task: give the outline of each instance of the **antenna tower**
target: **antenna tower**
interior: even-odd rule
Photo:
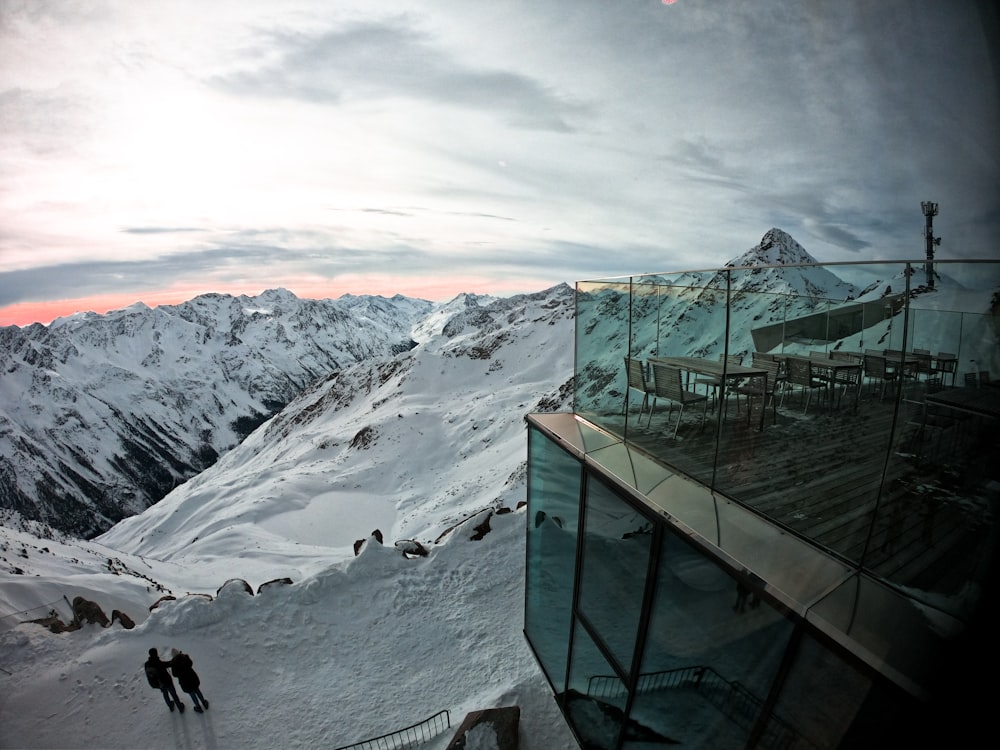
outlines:
[[[926,264],[925,268],[926,272],[927,285],[931,290],[935,287],[933,266],[934,254],[934,245],[940,245],[941,241],[941,237],[934,237],[933,230],[933,218],[938,212],[938,204],[930,201],[924,201],[920,203],[925,217],[925,228],[924,233],[926,245]]]

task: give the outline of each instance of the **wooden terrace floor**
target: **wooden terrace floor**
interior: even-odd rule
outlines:
[[[775,423],[769,406],[764,431],[758,431],[759,399],[748,427],[745,398],[737,412],[735,398],[730,399],[720,432],[717,415],[711,411],[702,427],[702,405],[687,406],[676,440],[671,437],[678,409],[674,406],[668,426],[666,404],[658,403],[649,427],[645,413],[638,423],[638,398],[629,414],[629,440],[658,460],[689,475],[813,543],[872,572],[896,584],[955,597],[969,580],[975,580],[989,551],[1000,484],[1000,432],[995,421],[968,416],[938,428],[925,425],[922,382],[906,383],[897,413],[894,395],[863,389],[856,402],[848,394],[838,407],[814,399],[805,413],[799,392],[788,393],[778,410]],[[625,428],[623,415],[608,417],[608,424]],[[717,432],[721,436],[713,482]]]

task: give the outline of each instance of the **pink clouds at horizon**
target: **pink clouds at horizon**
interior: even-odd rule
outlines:
[[[90,311],[102,314],[141,302],[150,307],[179,304],[202,294],[211,293],[256,296],[266,288],[253,289],[222,286],[213,288],[178,288],[153,292],[119,293],[17,303],[0,308],[0,327],[15,325],[23,327],[37,322],[47,325],[57,318]],[[346,294],[392,297],[397,294],[434,301],[446,301],[462,293],[501,295],[517,293],[500,288],[503,284],[495,280],[474,277],[444,278],[385,279],[367,277],[334,282],[276,283],[267,288],[283,287],[302,299],[334,299]],[[539,291],[555,284],[539,280],[535,286],[530,281],[517,282],[522,291]]]

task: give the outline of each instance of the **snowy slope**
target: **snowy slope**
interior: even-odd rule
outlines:
[[[337,747],[404,728],[446,709],[455,728],[468,711],[506,705],[520,705],[522,746],[526,750],[561,750],[576,747],[522,636],[524,511],[493,518],[490,533],[480,541],[471,541],[469,526],[459,529],[424,558],[406,559],[391,547],[368,543],[359,557],[328,565],[291,585],[269,587],[253,597],[230,585],[215,598],[185,597],[163,605],[132,630],[92,625],[56,636],[33,624],[0,633],[0,748],[294,748]],[[203,715],[193,713],[188,698],[186,714],[168,712],[159,692],[148,687],[141,669],[150,646],[167,655],[173,646],[191,654],[211,708]],[[198,578],[197,564],[184,568],[149,560],[150,569],[177,590]],[[267,575],[268,561],[247,550],[233,565],[252,578]],[[71,591],[75,575],[50,569],[47,576]],[[443,733],[429,748],[443,748],[451,734]]]
[[[451,319],[443,319],[436,333],[426,342],[391,359],[359,363],[316,384],[211,468],[178,488],[145,514],[125,520],[98,539],[116,549],[170,560],[205,559],[203,547],[237,549],[249,541],[262,550],[291,541],[351,555],[353,542],[379,528],[387,539],[413,539],[429,544],[450,525],[481,509],[513,505],[522,498],[526,458],[523,417],[545,400],[569,409],[568,393],[558,391],[572,376],[572,289],[563,285],[545,293],[499,300],[479,309],[474,323],[467,323],[464,309]]]
[[[156,747],[142,733],[151,724],[165,747],[332,747],[399,729],[446,708],[456,725],[469,710],[519,703],[525,748],[569,748],[575,746],[522,637],[524,516],[525,413],[543,408],[569,408],[567,382],[572,376],[573,292],[563,285],[542,293],[500,300],[470,299],[423,326],[424,342],[409,352],[352,366],[317,383],[208,470],[176,489],[155,506],[88,543],[8,519],[1,534],[0,614],[32,610],[0,621],[0,674],[0,747]],[[212,707],[205,716],[170,714],[138,671],[148,647],[181,647],[193,656]],[[120,608],[139,623],[134,630],[93,626],[59,635],[15,622],[56,610],[69,614],[61,596],[85,595],[106,609]],[[215,595],[224,581],[241,577],[253,587],[287,575],[294,584],[268,588],[254,598],[227,587],[215,601],[186,593]],[[429,551],[426,557],[404,557],[394,543],[416,539]],[[147,614],[148,605],[167,593],[178,598]],[[383,533],[384,547],[368,537],[376,527]],[[356,539],[368,539],[357,559],[352,546]]]
[[[524,514],[526,441],[523,417],[527,412],[571,409],[574,342],[574,294],[565,286],[507,300],[463,295],[412,319],[412,349],[351,364],[309,385],[287,407],[205,471],[175,488],[161,502],[89,542],[7,514],[0,513],[0,747],[334,747],[392,731],[448,708],[456,725],[469,710],[517,703],[522,709],[522,748],[552,750],[575,747],[523,639]],[[193,656],[212,708],[206,715],[170,714],[140,673],[148,647],[180,647]],[[68,620],[68,599],[78,595],[126,613],[138,623],[134,629],[90,627],[59,635],[19,622],[55,611]],[[622,320],[609,313],[585,333],[588,349],[608,352],[609,377],[621,376]],[[707,327],[665,335],[665,346],[717,346],[718,330]],[[285,576],[294,583],[268,587],[252,598],[224,581],[243,578],[253,588]],[[806,277],[820,297],[848,292],[835,280]],[[734,328],[748,329],[756,311],[737,312]],[[947,286],[920,301],[946,304]],[[166,594],[176,597],[149,612],[149,605]],[[427,557],[403,556],[421,544]],[[353,542],[366,540],[355,558]],[[369,536],[379,528],[384,545]],[[444,736],[428,749],[444,749]]]

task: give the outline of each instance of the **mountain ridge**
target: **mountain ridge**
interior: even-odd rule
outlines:
[[[183,303],[152,308],[140,303],[102,315],[86,313],[56,319],[50,326],[2,327],[0,335],[0,505],[82,536],[89,536],[154,503],[172,487],[203,470],[318,377],[362,359],[403,351],[415,345],[410,335],[414,320],[426,315],[434,303],[406,298],[354,297],[344,300],[302,300],[279,288],[254,297],[206,294]]]
[[[583,363],[586,378],[601,385],[601,408],[620,410],[629,316],[634,311],[640,328],[683,311],[685,322],[666,326],[663,341],[632,341],[640,357],[655,345],[717,354],[722,340],[707,324],[720,295],[673,288],[684,308],[656,308],[639,296],[632,311],[618,290],[603,296],[561,285],[537,293],[499,299],[465,295],[414,317],[410,336],[415,345],[349,364],[308,383],[291,401],[208,468],[176,487],[156,504],[87,542],[0,509],[0,665],[8,672],[4,730],[18,747],[64,744],[67,731],[80,746],[132,747],[157,745],[272,747],[345,743],[407,726],[445,707],[459,715],[488,706],[520,705],[523,743],[530,749],[574,746],[545,678],[523,641],[525,518],[527,440],[523,416],[534,411],[570,411],[579,398],[573,373],[578,352],[595,355]],[[139,670],[149,645],[192,652],[212,703],[211,725],[194,724],[167,712]],[[127,613],[136,620],[136,628],[90,626],[55,636],[40,626],[16,622],[65,611],[76,594]],[[734,309],[735,329],[771,321],[753,301],[762,290]],[[869,334],[880,337],[891,321],[880,321]],[[577,329],[576,309],[585,311],[587,325]],[[427,747],[443,750],[447,735]],[[254,705],[252,717],[236,707]],[[140,721],[120,721],[127,711]]]
[[[157,502],[173,488],[197,475],[311,386],[356,363],[385,358],[376,377],[389,378],[400,364],[391,358],[435,340],[442,356],[477,358],[498,368],[491,355],[510,338],[517,306],[574,292],[564,283],[550,290],[508,298],[463,293],[442,304],[396,295],[392,298],[346,295],[336,300],[301,300],[286,289],[269,289],[255,296],[208,293],[178,305],[151,308],[141,303],[103,315],[82,313],[57,319],[50,326],[0,327],[0,505],[80,536],[92,536]],[[753,247],[736,256],[725,269],[664,276],[664,299],[636,296],[633,312],[640,337],[629,344],[621,334],[618,309],[609,309],[590,323],[586,336],[602,341],[600,362],[594,361],[593,393],[579,394],[585,401],[616,382],[627,350],[638,356],[677,353],[716,357],[727,344],[709,323],[725,289],[732,290],[732,311],[748,323],[734,328],[728,351],[747,355],[754,347],[749,328],[766,319],[812,313],[817,305],[857,298],[859,290],[820,265],[787,233],[773,226]],[[565,393],[547,396],[546,406],[565,402]],[[863,292],[876,297],[882,286],[876,281]],[[585,288],[578,304],[590,304],[591,295]],[[663,330],[652,323],[654,317],[669,322]],[[640,338],[658,330],[658,340]]]

